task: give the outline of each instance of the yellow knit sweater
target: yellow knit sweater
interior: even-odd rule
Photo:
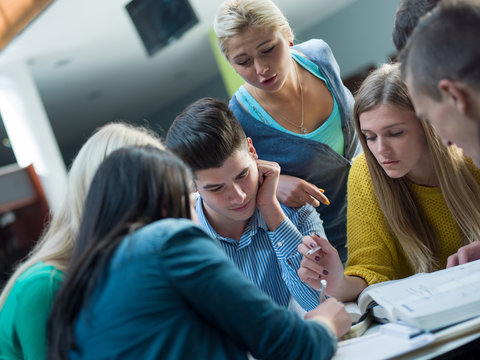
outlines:
[[[348,259],[345,274],[361,277],[370,285],[379,282],[407,277],[416,273],[408,261],[396,238],[387,228],[385,219],[377,201],[373,188],[364,154],[360,154],[354,161],[350,171],[348,185],[347,236],[348,242]],[[438,187],[427,187],[411,184],[411,189],[418,204],[435,230],[440,241],[440,252],[439,265],[441,269],[445,267],[448,256],[456,252],[461,245],[460,233],[457,225],[450,212]],[[480,184],[480,170],[472,167],[476,179]]]

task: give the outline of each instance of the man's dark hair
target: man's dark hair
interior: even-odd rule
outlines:
[[[401,51],[405,45],[408,39],[421,17],[433,9],[437,5],[440,0],[401,0],[399,6],[396,11],[394,26],[392,33],[392,39],[394,44],[398,51]]]
[[[240,124],[226,104],[219,100],[212,98],[202,98],[189,105],[184,111],[177,116],[167,133],[166,140],[166,147],[177,155],[195,172],[195,171],[221,167],[227,158],[233,155],[235,151],[240,150],[244,145],[246,148],[246,136]]]
[[[464,82],[480,90],[480,48],[479,44],[480,24],[480,5],[475,0],[444,0],[429,15],[421,19],[401,53],[399,58],[402,65],[402,73],[404,78],[408,76],[411,80],[416,93],[423,93],[438,101],[442,98],[438,88],[438,84],[441,79],[447,79]]]

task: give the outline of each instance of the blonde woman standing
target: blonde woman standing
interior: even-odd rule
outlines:
[[[354,98],[342,82],[338,65],[328,45],[322,40],[315,39],[293,46],[294,34],[285,17],[271,0],[226,0],[221,5],[215,18],[214,27],[219,48],[236,72],[245,80],[245,84],[238,89],[228,105],[241,124],[247,136],[251,138],[261,159],[278,162],[282,170],[277,193],[279,201],[291,207],[300,207],[308,203],[316,207],[323,221],[327,237],[340,253],[342,261],[346,261],[346,186],[352,158],[361,150],[351,118]],[[319,188],[324,189],[329,202]]]
[[[0,295],[0,359],[46,359],[46,333],[47,321],[55,294],[64,276],[64,271],[68,268],[74,245],[77,238],[86,196],[92,179],[99,165],[109,153],[121,147],[131,145],[149,145],[163,149],[160,139],[146,129],[120,123],[114,123],[103,126],[85,143],[74,160],[68,176],[67,192],[62,207],[53,217],[44,234],[24,262],[19,265]]]
[[[335,250],[323,239],[306,237],[298,250],[305,255],[309,248],[317,243],[323,247],[315,256],[305,256],[298,275],[313,287],[318,288],[320,279],[328,279],[328,294],[342,300],[354,300],[366,286],[388,280],[403,278],[419,272],[428,272],[445,268],[448,257],[456,252],[461,246],[477,240],[480,233],[480,170],[455,146],[445,147],[431,125],[427,122],[417,118],[405,84],[401,78],[399,64],[382,66],[367,77],[356,95],[354,111],[354,120],[364,151],[354,162],[350,173],[348,187],[348,245],[349,259],[344,273]]]

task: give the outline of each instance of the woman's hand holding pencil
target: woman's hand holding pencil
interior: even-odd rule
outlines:
[[[298,246],[298,250],[304,257],[299,268],[298,273],[301,280],[317,290],[322,289],[322,280],[328,280],[328,285],[323,291],[330,296],[334,293],[334,289],[341,283],[344,276],[343,271],[343,266],[336,249],[324,238],[312,232],[312,236],[304,236],[302,243]]]

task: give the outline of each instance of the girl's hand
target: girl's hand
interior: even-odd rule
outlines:
[[[302,179],[287,175],[280,175],[277,191],[277,197],[280,202],[290,207],[300,207],[308,203],[317,208],[322,203],[329,205],[330,203],[327,197],[323,194],[323,190],[319,189],[314,185]]]
[[[302,242],[298,247],[298,251],[304,256],[302,260],[301,265],[297,272],[301,280],[315,289],[320,289],[320,281],[323,279],[327,280],[327,286],[326,293],[331,296],[334,296],[335,290],[339,288],[343,285],[344,277],[343,266],[336,249],[325,239],[314,233],[310,236],[304,236]],[[319,245],[321,249],[308,256],[309,251],[316,248]]]
[[[343,335],[350,329],[351,325],[351,319],[349,315],[346,311],[344,305],[333,298],[329,298],[324,302],[322,303],[316,308],[305,315],[305,319],[316,320],[320,321],[324,323],[331,328],[334,333],[339,337]]]

